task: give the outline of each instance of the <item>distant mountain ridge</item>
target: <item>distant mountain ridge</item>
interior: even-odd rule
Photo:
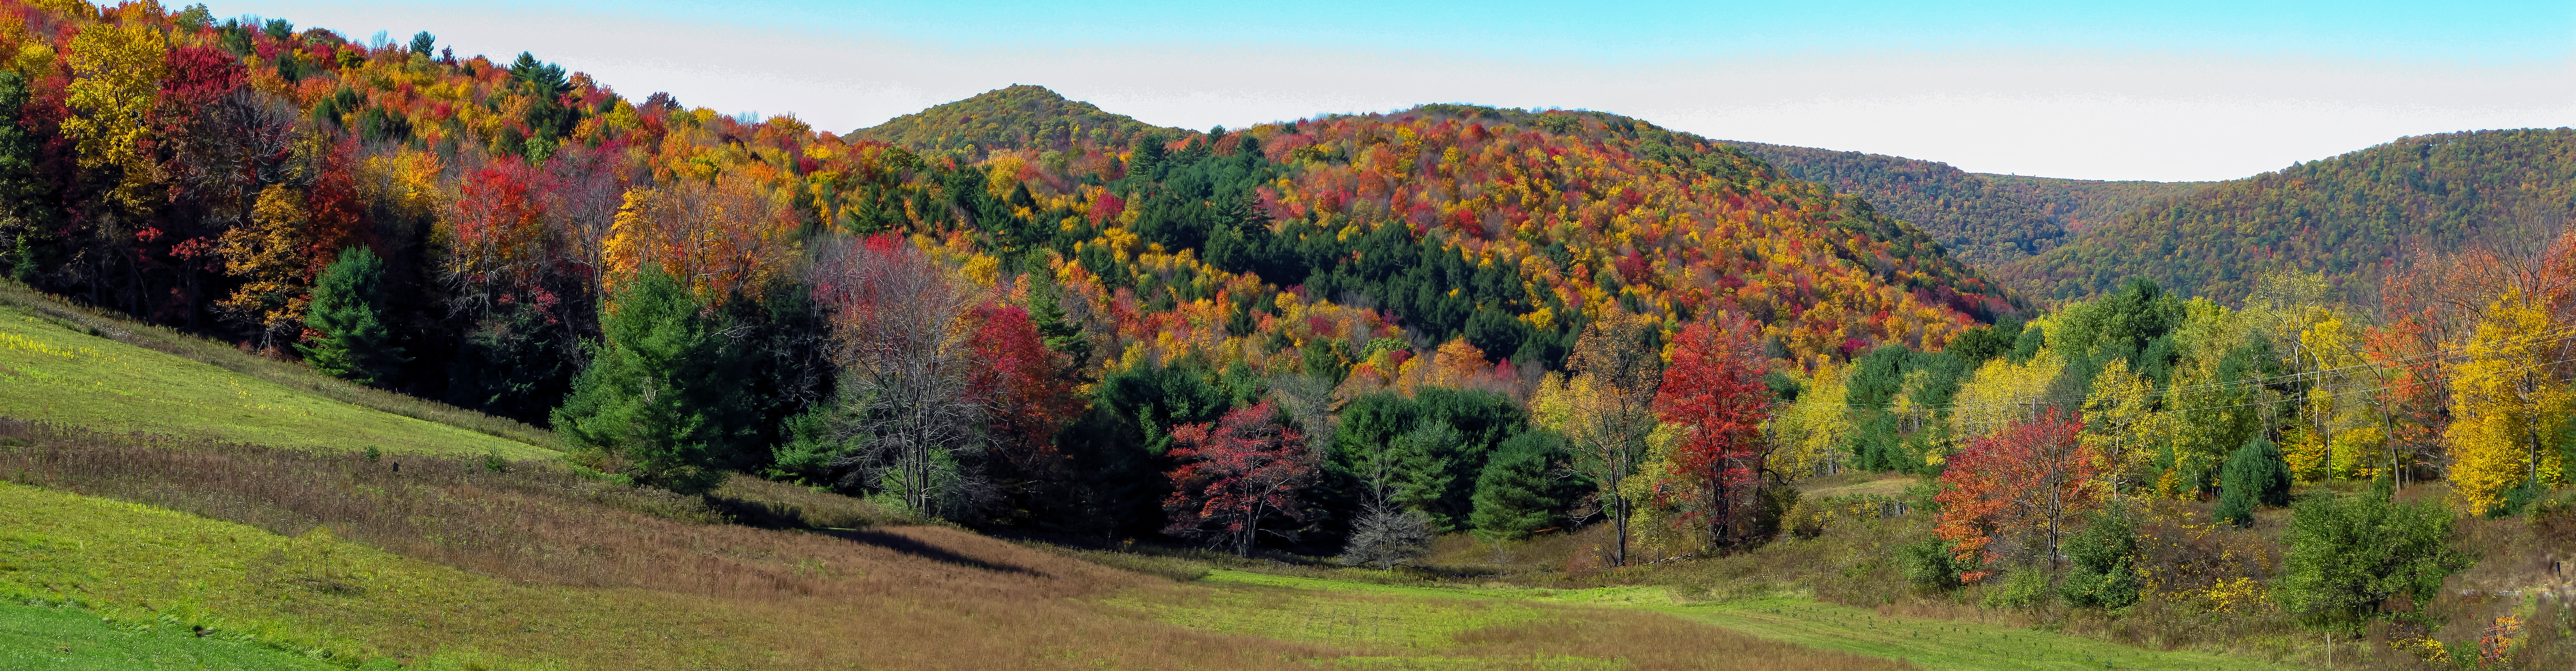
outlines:
[[[2069,235],[2112,218],[2122,209],[2144,199],[2181,193],[2205,183],[2114,182],[1970,173],[1941,162],[1885,155],[1729,140],[1729,144],[1771,163],[1792,176],[1829,185],[1837,192],[1860,196],[1887,214],[1906,221],[1935,236],[1959,258],[1990,270],[2054,248],[2067,241]]]
[[[2043,297],[2072,298],[2111,291],[2131,277],[2149,277],[2174,290],[2226,300],[2241,298],[2263,273],[2278,269],[2325,273],[2350,297],[2367,298],[2379,277],[2412,245],[2447,251],[2483,237],[2496,224],[2526,217],[2561,222],[2576,206],[2576,128],[2477,131],[2417,136],[2244,179],[2202,185],[2187,192],[2134,201],[2102,225],[2089,227],[2052,249],[1995,270],[2016,287]]]

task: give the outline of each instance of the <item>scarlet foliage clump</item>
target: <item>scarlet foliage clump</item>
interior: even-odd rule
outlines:
[[[1719,540],[1737,538],[1747,531],[1769,444],[1760,431],[1775,398],[1762,379],[1766,371],[1758,338],[1759,326],[1740,316],[1732,315],[1714,323],[1704,322],[1687,325],[1675,341],[1672,359],[1654,401],[1654,411],[1663,422],[1686,429],[1674,457],[1676,471],[1699,482],[1702,509],[1687,517],[1703,520]]]
[[[1084,408],[1067,378],[1058,374],[1061,355],[1047,349],[1026,308],[989,303],[976,308],[969,314],[977,332],[971,342],[978,365],[969,375],[968,387],[973,396],[987,400],[994,433],[1003,438],[1002,455],[1023,470],[1042,470],[1054,460],[1053,437],[1066,421]]]
[[[1962,452],[1952,456],[1940,478],[1943,488],[1935,499],[1941,506],[1935,533],[1951,545],[1957,561],[1964,567],[1983,567],[2000,539],[2027,539],[2008,554],[2055,558],[2061,540],[2073,531],[2069,526],[2080,514],[2098,505],[2104,488],[2099,478],[2104,460],[2101,453],[2078,439],[2083,423],[2076,416],[2052,410],[1971,441]],[[1963,580],[1975,583],[1994,572],[1980,568],[1960,574]]]
[[[1229,411],[1216,422],[1180,425],[1171,429],[1174,446],[1168,455],[1182,465],[1167,474],[1175,489],[1163,504],[1171,523],[1163,531],[1176,536],[1208,539],[1240,555],[1248,555],[1263,519],[1276,516],[1302,522],[1304,515],[1299,495],[1319,474],[1305,449],[1302,434],[1282,424],[1272,402],[1266,401]]]

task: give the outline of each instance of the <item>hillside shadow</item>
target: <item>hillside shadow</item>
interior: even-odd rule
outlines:
[[[881,547],[923,559],[997,572],[1017,574],[1050,579],[1055,577],[1049,574],[1013,564],[990,562],[961,554],[903,535],[881,531],[857,529],[816,529],[814,532],[854,542]]]

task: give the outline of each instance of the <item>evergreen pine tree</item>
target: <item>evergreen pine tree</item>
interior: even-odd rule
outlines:
[[[1554,434],[1535,430],[1522,433],[1502,443],[1482,471],[1474,489],[1471,521],[1477,535],[1488,541],[1524,538],[1554,522],[1561,500],[1557,495],[1559,486],[1548,474],[1561,451]]]
[[[726,355],[721,329],[686,289],[656,266],[650,266],[618,291],[600,323],[607,342],[594,344],[595,359],[575,380],[572,392],[552,415],[558,434],[573,448],[623,459],[633,476],[686,493],[710,489],[719,479],[718,467],[742,467],[745,454],[736,444],[751,433],[742,426],[743,382]]]
[[[401,348],[392,345],[392,335],[384,321],[382,258],[363,246],[345,250],[325,269],[315,288],[304,322],[305,327],[321,335],[308,344],[298,343],[296,347],[316,371],[364,383],[386,383],[408,359]]]
[[[2273,443],[2258,434],[2251,438],[2230,457],[2221,472],[2222,494],[2215,512],[2219,519],[2244,527],[2254,524],[2253,510],[2256,505],[2283,506],[2288,504],[2290,483],[2288,468],[2281,453]]]

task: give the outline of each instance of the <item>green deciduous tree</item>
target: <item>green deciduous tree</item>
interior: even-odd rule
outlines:
[[[317,284],[303,322],[312,334],[295,346],[317,371],[365,383],[381,383],[395,374],[397,368],[408,361],[402,348],[392,345],[392,335],[384,319],[383,259],[365,247],[344,250],[324,271]]]
[[[2348,495],[2315,495],[2299,500],[2285,539],[2289,546],[2282,577],[2273,584],[2274,596],[2284,609],[2320,625],[2347,624],[2384,614],[2390,598],[2404,594],[2420,602],[2431,597],[2450,573],[2469,566],[2472,559],[2450,545],[2453,517],[2440,506],[2422,503],[2401,505],[2391,503],[2383,491]]]

